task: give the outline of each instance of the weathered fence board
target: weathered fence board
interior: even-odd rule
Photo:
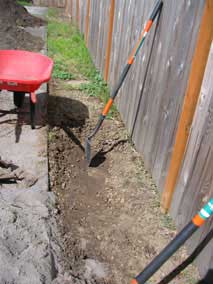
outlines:
[[[191,129],[187,147],[179,179],[174,196],[171,212],[177,223],[180,228],[184,226],[188,220],[190,220],[195,213],[210,196],[213,196],[213,172],[212,168],[213,162],[213,80],[210,78],[213,78],[213,43],[212,46],[208,62],[206,69],[199,99]],[[194,245],[202,240],[206,233],[213,229],[213,222],[211,221],[195,235],[193,241],[189,243],[189,248],[194,249]],[[211,242],[205,252],[205,264],[200,261],[202,270],[206,273],[206,263],[211,262],[211,267],[213,267],[213,243]],[[199,259],[202,260],[202,254]]]
[[[143,47],[122,88],[116,101],[122,117],[132,137],[137,149],[143,153],[146,165],[151,171],[156,182],[161,190],[163,187],[173,144],[178,121],[188,78],[189,71],[203,9],[205,0],[198,1],[178,1],[164,1],[164,7],[159,24],[154,26]],[[149,1],[149,5],[144,1],[132,0],[128,2],[119,0],[115,1],[115,17],[112,42],[109,77],[109,83],[110,87],[114,86],[125,63],[143,27],[144,23],[148,17],[155,1]],[[103,34],[107,35],[106,21],[103,21],[103,10],[109,9],[109,2],[103,1],[91,0],[90,5],[90,21],[88,45],[97,68],[101,70],[103,75],[105,57],[103,54],[106,49],[106,38],[103,42]],[[154,44],[153,39],[156,29],[157,29]]]
[[[76,10],[77,6],[77,0],[72,0],[72,22],[76,24],[74,25],[77,25],[77,20],[76,22],[77,16],[77,8]]]
[[[189,133],[190,126],[191,126],[199,95],[203,78],[206,65],[209,53],[210,46],[213,38],[213,1],[209,0],[205,0],[205,8],[203,13],[202,20],[200,26],[196,47],[193,57],[190,74],[185,95],[180,117],[178,124],[174,146],[172,151],[172,155],[168,170],[163,193],[162,195],[161,204],[162,208],[166,211],[170,206],[172,197],[178,177],[179,172],[183,158],[186,146]]]
[[[66,2],[65,13],[67,17],[71,18],[72,14],[72,1],[66,0]]]
[[[85,1],[84,0],[80,0],[80,22],[79,24],[81,33],[84,34],[85,34],[85,24],[86,14],[86,10],[87,6]]]
[[[159,188],[162,189],[163,187],[172,148],[174,141],[177,124],[185,92],[193,53],[201,16],[203,11],[204,1],[194,2],[196,1],[164,1],[164,9],[162,13],[159,28],[155,40],[150,65],[147,71],[148,73],[143,89],[140,110],[137,117],[134,131],[133,132],[133,139],[137,149],[143,153],[144,158],[146,165],[151,171],[154,178]]]

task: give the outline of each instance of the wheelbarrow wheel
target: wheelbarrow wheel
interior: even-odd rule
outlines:
[[[20,108],[22,107],[24,102],[25,94],[24,92],[15,92],[13,93],[13,97],[14,105],[19,108]]]

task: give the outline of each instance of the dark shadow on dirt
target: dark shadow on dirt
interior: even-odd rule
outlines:
[[[85,124],[87,118],[89,118],[89,112],[87,106],[82,103],[79,101],[72,99],[64,97],[53,96],[49,96],[48,99],[48,126],[53,127],[57,126],[63,128],[66,126],[66,129],[71,128],[76,128],[83,127]],[[71,136],[73,137],[73,136],[70,131]]]
[[[160,284],[167,284],[169,283],[178,275],[189,265],[192,263],[213,238],[213,228],[196,248],[188,258],[182,263],[177,267],[162,280],[159,282],[157,283]],[[213,270],[210,270],[207,274],[205,278],[197,283],[198,284],[211,284],[213,283],[212,278],[213,280]]]
[[[212,284],[213,282],[213,269],[210,269],[207,273],[205,277],[203,278],[205,279],[203,279],[196,284]]]
[[[73,129],[78,129],[79,134],[81,134],[83,128],[86,122],[89,117],[89,112],[87,106],[80,102],[80,101],[64,97],[54,96],[49,96],[48,101],[48,124],[50,128],[58,127],[64,130],[64,131],[72,141],[76,145],[80,148],[81,151],[85,151],[84,147],[79,139],[73,131]]]
[[[114,143],[106,150],[101,149],[92,159],[90,163],[90,167],[97,167],[101,165],[106,159],[105,155],[110,152],[114,150],[114,148],[120,145],[120,144],[124,144],[124,143],[128,142],[128,139],[122,139],[120,140],[119,140]]]
[[[85,152],[85,149],[82,145],[80,141],[74,134],[71,129],[66,126],[67,125],[62,125],[62,128],[67,134],[76,145],[84,152]]]
[[[74,142],[83,150],[85,150],[76,136],[72,132],[69,128],[78,128],[84,126],[86,120],[89,116],[88,108],[83,104],[79,101],[67,98],[62,97],[48,96],[48,118],[47,115],[47,93],[37,93],[37,99],[35,115],[35,125],[37,130],[47,124],[52,128],[56,126],[63,128]],[[5,116],[5,120],[0,121],[0,124],[10,124],[15,125],[15,141],[17,144],[20,140],[23,125],[31,125],[30,116],[30,103],[29,96],[25,95],[24,103],[22,107],[18,109],[14,108],[7,110],[0,109],[0,118]],[[9,115],[13,115],[16,114],[18,118],[8,118]]]
[[[104,152],[100,151],[96,153],[94,157],[93,156],[89,166],[91,167],[95,167],[94,168],[99,166],[103,163],[104,163],[106,159],[105,154]]]

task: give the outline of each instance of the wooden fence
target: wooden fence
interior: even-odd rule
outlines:
[[[213,0],[190,1],[186,0],[164,0],[162,12],[147,38],[117,98],[116,103],[137,150],[142,153],[146,167],[151,173],[159,189],[162,193],[162,207],[166,212],[169,208],[179,229],[183,227],[213,190],[213,172],[211,168],[213,161],[212,152],[211,115],[212,105],[210,88],[205,98],[201,95],[196,109],[213,35]],[[127,1],[119,0],[67,0],[66,13],[79,28],[84,37],[94,62],[111,88],[115,85],[119,75],[133,47],[136,42],[154,4],[156,0],[131,0]],[[206,258],[205,263],[200,261],[200,270],[203,275],[213,264],[212,247],[211,243],[211,250],[205,249],[203,254]],[[190,252],[194,249],[198,243],[213,227],[210,221],[190,243]],[[207,74],[204,81],[211,81]],[[208,65],[212,71],[213,65]]]
[[[185,154],[180,172],[179,178],[177,183],[172,205],[171,210],[172,215],[177,223],[178,227],[185,225],[186,219],[189,220],[196,211],[213,195],[213,116],[213,42],[212,44],[200,94],[191,129]],[[200,255],[198,259],[201,270],[205,272],[207,267],[207,263],[211,263],[209,267],[213,268],[213,242],[210,242],[204,253]],[[194,249],[194,244],[200,243],[203,238],[213,229],[213,219],[207,223],[203,229],[196,233],[192,239],[188,244],[191,250]]]

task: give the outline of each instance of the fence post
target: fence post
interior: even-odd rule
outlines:
[[[189,135],[189,131],[191,126],[199,95],[203,78],[206,65],[211,44],[213,37],[213,0],[206,0],[205,6],[202,18],[199,32],[196,46],[192,62],[190,74],[182,109],[182,113],[181,113],[175,141],[167,176],[166,179],[161,201],[161,208],[163,212],[167,212],[170,207],[179,172],[180,170]]]
[[[105,66],[104,75],[104,80],[107,81],[108,79],[109,69],[111,53],[112,40],[112,36],[114,21],[114,16],[115,4],[115,0],[111,0],[110,8],[109,19],[109,27],[107,43],[106,56]]]
[[[86,14],[85,29],[85,38],[86,44],[88,47],[88,38],[89,30],[90,14],[90,0],[87,0],[87,9]]]

